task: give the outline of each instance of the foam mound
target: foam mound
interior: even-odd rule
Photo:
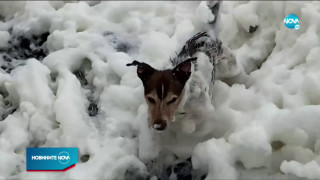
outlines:
[[[99,2],[94,1],[71,3],[60,1],[43,2],[28,1],[6,2],[0,1],[0,179],[143,179],[156,178],[155,171],[171,179],[288,179],[299,178],[320,179],[320,172],[320,17],[320,3],[299,1],[289,2],[278,2],[257,1],[247,2],[225,1],[220,4],[220,14],[216,17],[215,3],[197,2],[146,2],[113,2],[109,1]],[[162,67],[191,36],[201,31],[214,31],[225,46],[234,53],[240,68],[239,73],[232,76],[224,76],[215,82],[212,100],[213,106],[212,115],[198,125],[196,119],[190,119],[178,126],[176,132],[156,137],[149,129],[147,123],[147,107],[144,101],[142,85],[133,68],[124,66],[136,59],[146,62],[157,68]],[[26,147],[79,147],[80,161],[75,167],[64,173],[50,172],[26,172]],[[292,12],[300,18],[300,30],[287,29],[283,22],[284,17]],[[197,127],[193,133],[187,133],[179,129],[188,127],[195,122]],[[160,161],[149,161],[158,157],[167,157]]]

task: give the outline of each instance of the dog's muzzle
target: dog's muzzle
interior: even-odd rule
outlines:
[[[158,122],[160,123],[155,123],[153,126],[153,128],[157,131],[162,131],[166,129],[167,125],[166,121],[162,120],[160,121]]]

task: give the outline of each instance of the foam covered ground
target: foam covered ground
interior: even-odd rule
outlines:
[[[151,159],[167,154],[175,154],[177,159],[187,159],[191,157],[193,177],[199,175],[208,179],[286,179],[299,178],[320,179],[320,3],[300,1],[288,2],[267,2],[259,1],[247,2],[225,1],[220,6],[220,15],[215,28],[209,23],[215,19],[205,2],[147,2],[119,1],[65,3],[64,1],[43,2],[6,2],[0,1],[0,179],[99,179],[148,178],[152,176],[147,162]],[[214,106],[213,114],[204,122],[199,122],[195,133],[185,133],[177,128],[177,133],[154,135],[147,127],[147,107],[143,98],[143,87],[133,68],[124,66],[135,59],[147,62],[156,67],[162,67],[181,47],[187,39],[199,31],[214,31],[226,46],[233,50],[242,71],[235,76],[216,80],[212,102]],[[80,162],[68,172],[26,172],[25,147],[79,147]],[[300,30],[287,29],[283,23],[284,16],[291,13],[296,14],[300,20]],[[160,164],[153,164],[151,169]]]

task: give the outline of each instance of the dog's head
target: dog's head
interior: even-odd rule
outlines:
[[[145,99],[148,105],[150,121],[150,126],[158,131],[162,131],[166,129],[168,124],[169,123],[174,120],[174,114],[182,99],[185,85],[191,74],[191,62],[196,60],[198,58],[189,58],[172,69],[164,70],[158,70],[145,63],[134,61],[126,66],[137,66],[137,75],[141,80],[143,84],[144,88],[144,93]]]

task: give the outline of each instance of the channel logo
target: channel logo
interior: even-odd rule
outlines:
[[[67,164],[70,160],[70,156],[68,152],[64,151],[63,151],[59,153],[58,158],[59,163],[63,164]]]
[[[65,171],[75,166],[75,165],[78,161],[78,148],[49,148],[45,147],[47,148],[27,148],[26,151],[26,167],[27,171]]]
[[[300,29],[299,20],[298,16],[294,14],[290,14],[286,16],[284,20],[284,23],[287,28],[292,29]]]

